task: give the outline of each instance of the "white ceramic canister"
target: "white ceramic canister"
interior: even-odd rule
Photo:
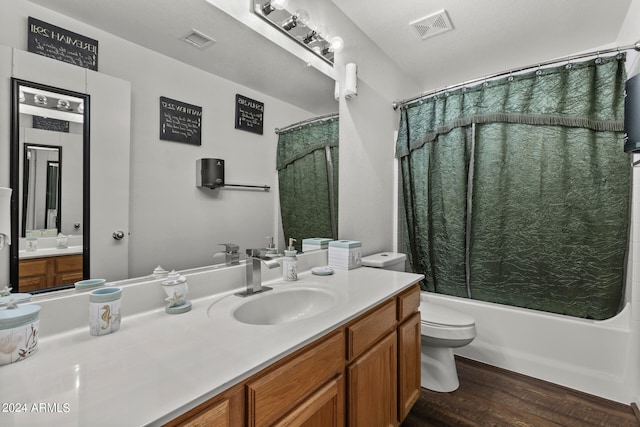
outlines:
[[[191,302],[187,300],[188,292],[188,285],[186,277],[179,274],[173,269],[168,275],[166,280],[161,283],[163,289],[167,297],[165,300],[169,304],[165,309],[168,314],[180,314],[191,310]]]
[[[120,314],[122,289],[118,287],[105,287],[91,291],[89,295],[90,304],[89,305],[89,316],[90,334],[96,336],[105,335],[116,331],[120,328],[121,318],[121,312]]]
[[[13,308],[11,303],[5,307],[0,308],[0,365],[8,364],[25,359],[37,351],[38,345],[39,313],[42,307],[36,305],[27,304],[17,306]]]

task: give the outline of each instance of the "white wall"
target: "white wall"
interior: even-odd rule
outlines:
[[[131,276],[148,274],[158,263],[168,269],[181,269],[213,263],[212,254],[220,248],[217,243],[237,242],[241,248],[265,246],[265,236],[274,235],[276,192],[222,189],[213,191],[198,189],[195,185],[195,163],[197,158],[214,157],[226,159],[226,182],[275,186],[275,150],[278,139],[272,129],[311,117],[311,113],[184,64],[23,0],[5,0],[0,18],[0,44],[26,50],[27,17],[31,16],[98,40],[99,44],[99,72],[131,82],[131,138],[130,225],[129,247]],[[164,96],[203,107],[202,146],[197,146],[159,140],[159,96]],[[234,102],[236,92],[265,103],[264,135],[258,135],[234,129]],[[0,103],[0,186],[9,186],[9,81],[0,84],[5,102]],[[4,284],[8,277],[8,250],[0,255],[0,283]],[[105,156],[102,163],[119,168],[118,159]],[[10,76],[10,65],[3,60],[0,67],[8,67]]]
[[[339,109],[340,113],[339,212],[338,234],[341,239],[361,240],[363,245],[363,255],[393,249],[394,235],[393,221],[396,204],[394,197],[394,132],[398,125],[399,113],[392,108],[392,102],[421,92],[421,88],[404,73],[331,2],[323,3],[321,12],[314,10],[313,2],[301,3],[314,16],[321,15],[324,22],[330,22],[332,34],[339,35],[345,40],[345,49],[335,55],[335,73],[342,92],[344,91],[345,67],[347,63],[356,63],[358,68],[358,96],[347,101],[341,94]]]
[[[633,350],[629,357],[630,362],[635,368],[635,403],[640,405],[640,369],[638,369],[638,362],[640,358],[640,168],[634,166],[633,173],[633,181],[630,244],[627,280],[627,289],[631,289],[632,313],[632,328]],[[640,0],[633,0],[626,18],[620,31],[616,42],[617,46],[632,45],[640,40],[640,29],[638,25],[640,18]],[[640,56],[637,52],[630,52],[627,58],[628,64],[627,68],[632,75],[637,73]],[[632,161],[640,161],[640,155],[632,155]]]

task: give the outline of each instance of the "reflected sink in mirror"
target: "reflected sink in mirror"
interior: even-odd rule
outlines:
[[[337,294],[325,289],[305,287],[306,288],[296,287],[295,288],[279,289],[248,298],[239,305],[232,309],[232,316],[240,322],[253,325],[275,325],[310,318],[327,311],[337,305],[339,300]]]

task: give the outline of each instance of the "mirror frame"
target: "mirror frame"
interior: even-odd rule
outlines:
[[[84,100],[82,144],[83,174],[83,185],[82,190],[83,204],[83,279],[90,278],[90,142],[90,95],[11,77],[11,122],[10,139],[11,143],[10,156],[10,185],[13,190],[11,197],[11,233],[13,237],[10,247],[10,282],[14,293],[20,292],[19,283],[19,255],[20,225],[19,206],[21,202],[20,189],[23,184],[20,176],[20,116],[19,105],[20,87],[25,86],[59,94],[65,96],[80,98]],[[73,287],[74,283],[28,292],[35,294]]]
[[[60,172],[62,169],[62,147],[42,144],[25,143],[25,149],[23,152],[23,163],[22,196],[20,201],[22,208],[22,213],[19,225],[20,238],[26,235],[26,218],[27,214],[26,209],[27,201],[29,194],[26,190],[28,181],[26,172],[28,158],[27,153],[27,148],[58,149],[59,158],[56,162]],[[62,199],[61,194],[61,176],[58,171],[58,180],[56,191],[57,215],[55,226],[59,234],[61,231],[61,222],[60,220],[62,211],[61,206]],[[47,196],[46,195],[47,205],[49,198],[48,191],[50,187],[49,178],[49,164],[52,161],[48,161],[47,170],[47,180],[46,184]],[[45,228],[52,228],[47,225],[46,210],[45,211]]]

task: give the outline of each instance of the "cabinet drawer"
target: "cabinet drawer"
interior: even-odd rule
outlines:
[[[47,259],[41,258],[36,259],[28,260],[21,260],[19,263],[19,278],[27,277],[38,276],[43,276],[47,274],[47,266],[48,262]]]
[[[47,288],[47,280],[46,276],[37,276],[33,277],[19,278],[19,292],[29,292],[37,290]]]
[[[341,374],[344,368],[344,333],[340,331],[329,338],[312,347],[291,359],[284,362],[262,377],[247,384],[248,426],[264,426],[271,425],[290,411],[306,398],[316,391],[320,385]]]
[[[400,323],[405,319],[409,317],[418,310],[420,302],[420,290],[419,285],[415,285],[410,289],[404,292],[398,296],[398,319]]]
[[[70,272],[56,275],[54,278],[54,286],[73,284],[76,282],[83,280],[83,275],[82,270],[78,272]]]
[[[347,347],[347,358],[351,360],[357,357],[371,346],[382,337],[396,328],[396,304],[395,299],[392,299],[370,313],[347,328],[347,336],[348,340]]]
[[[70,256],[55,257],[55,273],[76,272],[82,272],[83,268],[83,264],[82,255],[68,255]]]

